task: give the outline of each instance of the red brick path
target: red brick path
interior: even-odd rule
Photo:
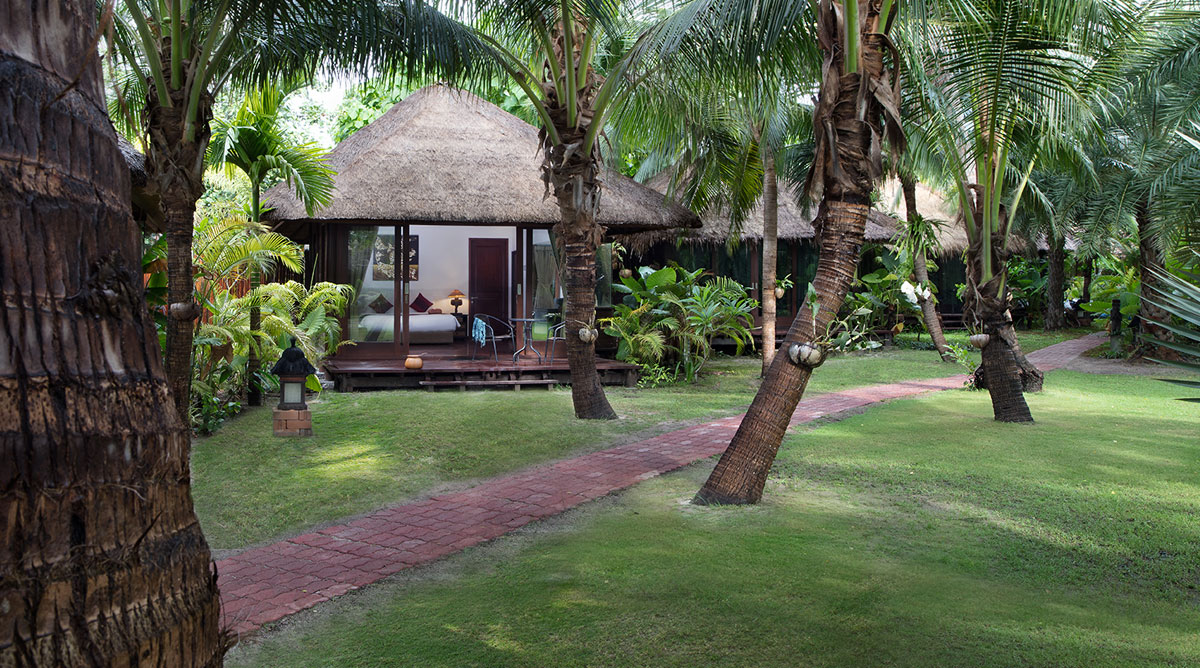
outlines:
[[[422,564],[502,535],[524,525],[724,451],[741,420],[738,415],[491,480],[470,489],[403,506],[383,509],[342,525],[333,526],[245,552],[218,562],[224,626],[236,633],[246,633],[291,614],[416,565]],[[887,400],[962,386],[966,376],[951,377],[871,386],[818,396],[801,402],[791,421],[793,426]],[[1048,347],[1028,357],[1043,370],[1058,368],[1101,341],[1094,335]]]

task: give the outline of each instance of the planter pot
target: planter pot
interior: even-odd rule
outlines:
[[[970,343],[975,347],[981,349],[985,347],[990,341],[990,335],[986,334],[974,334],[969,337]]]
[[[633,270],[626,268],[620,270],[619,275],[623,278],[631,278],[633,275]]]
[[[775,296],[777,300],[782,299],[786,293],[786,289],[778,287],[774,289]]]
[[[415,370],[423,368],[423,359],[420,357],[415,355],[411,355],[406,358],[404,365],[406,369]]]
[[[597,330],[585,326],[578,331],[578,335],[581,341],[585,343],[591,343],[595,341],[598,334]]]

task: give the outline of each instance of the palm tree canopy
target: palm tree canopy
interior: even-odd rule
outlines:
[[[228,171],[239,170],[246,174],[257,190],[273,171],[283,178],[311,216],[316,208],[330,205],[333,196],[335,172],[330,167],[323,149],[314,143],[293,143],[278,123],[280,109],[288,92],[271,83],[257,88],[250,93],[231,120],[219,119],[214,121],[208,156],[209,163],[215,166],[224,165]]]

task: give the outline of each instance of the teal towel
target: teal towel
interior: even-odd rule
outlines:
[[[476,317],[473,322],[471,338],[480,346],[485,345],[488,337],[488,327],[482,319]]]

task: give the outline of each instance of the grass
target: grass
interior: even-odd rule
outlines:
[[[594,504],[527,532],[323,606],[227,657],[230,666],[864,666],[1200,666],[1200,478],[1200,412],[1174,400],[1176,389],[1151,379],[1051,373],[1044,393],[1029,397],[1036,425],[993,424],[986,394],[959,391],[894,402],[852,418],[787,437],[762,504],[754,507],[697,508],[684,503],[699,486],[711,463],[644,483],[614,500]]]
[[[1079,328],[1056,331],[1028,330],[1018,332],[1018,339],[1023,352],[1028,353],[1068,339],[1077,338],[1098,330],[1087,328]],[[923,344],[928,344],[932,350],[932,344],[930,338],[927,334],[919,334],[912,332],[904,332],[896,337],[897,345],[911,345],[919,340]],[[962,330],[945,331],[947,342],[952,345],[958,345],[971,348],[968,338],[969,332]]]
[[[271,409],[253,409],[230,421],[214,436],[196,440],[192,453],[193,491],[197,513],[210,544],[217,549],[237,549],[399,501],[444,485],[493,476],[584,451],[600,449],[635,437],[664,432],[690,421],[737,414],[751,402],[758,387],[760,360],[753,358],[716,358],[699,383],[650,389],[609,388],[609,398],[622,420],[598,423],[574,421],[569,391],[434,393],[406,391],[346,394],[328,393],[312,407],[316,437],[281,439],[271,436]],[[930,351],[892,350],[831,358],[814,377],[808,395],[879,383],[959,374],[962,368],[940,362]]]

